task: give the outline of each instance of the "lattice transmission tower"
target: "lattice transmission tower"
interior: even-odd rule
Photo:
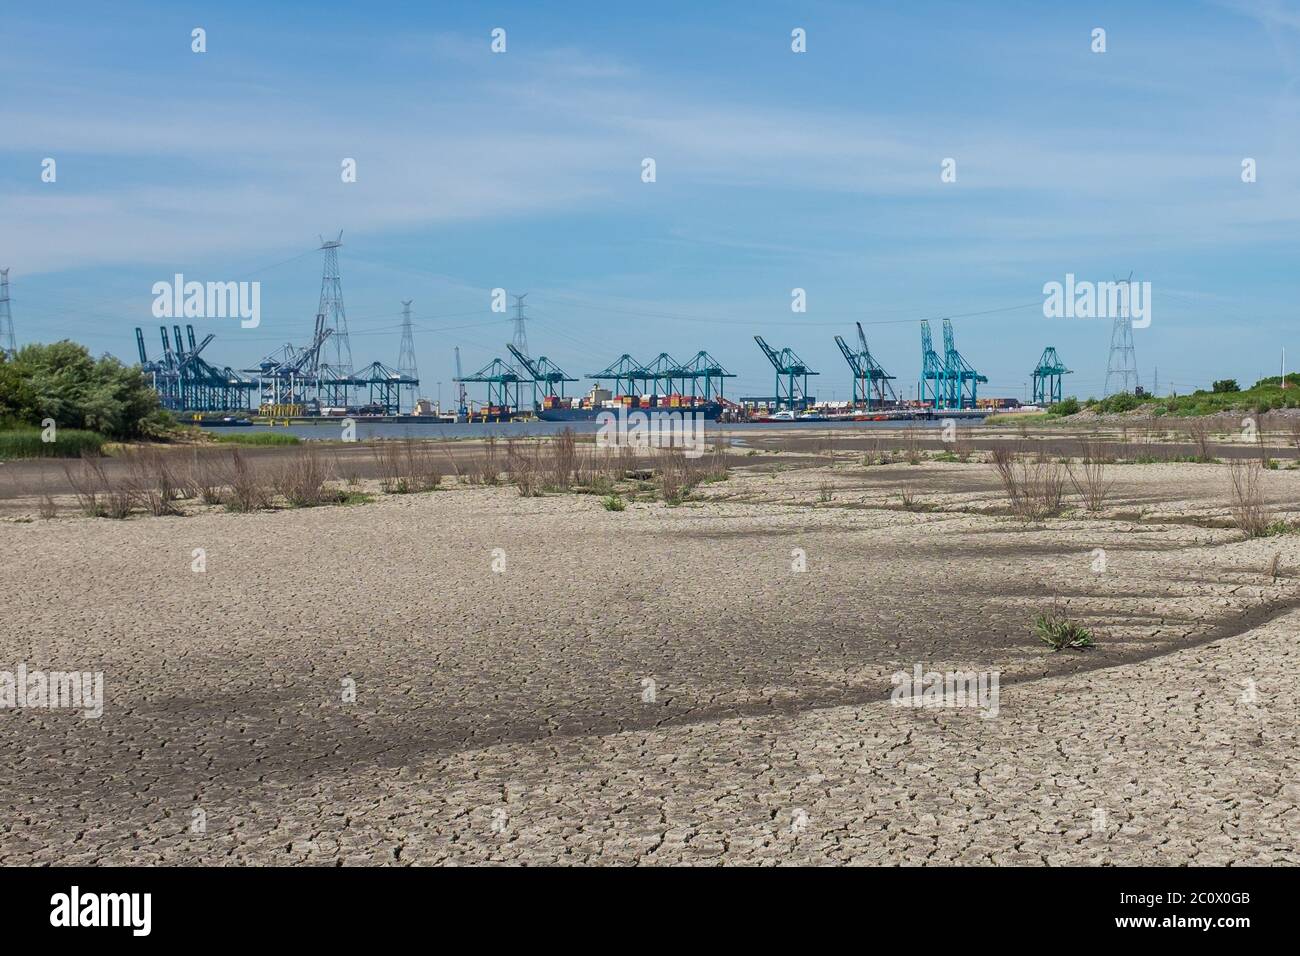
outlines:
[[[1129,313],[1132,291],[1132,273],[1126,282],[1125,295],[1121,296],[1119,314],[1114,318],[1104,392],[1108,395],[1124,392],[1134,394],[1140,383],[1136,362],[1132,331],[1132,321]]]
[[[16,342],[12,318],[9,289],[9,268],[0,269],[0,350],[10,357],[16,354]]]
[[[531,357],[527,343],[525,327],[524,299],[528,293],[515,295],[515,306],[514,329],[512,341],[513,346],[526,356]]]
[[[330,330],[330,334],[324,345],[324,351],[332,372],[340,378],[353,376],[354,369],[342,292],[338,255],[338,250],[342,245],[342,230],[337,239],[326,241],[321,236],[324,260],[321,291],[318,315],[323,316],[323,328]]]
[[[410,308],[413,300],[402,300],[403,312],[402,335],[397,368],[402,375],[414,379],[419,378],[413,338],[413,331]],[[409,407],[413,412],[416,398],[416,386],[410,385],[403,385],[401,390],[407,401]]]

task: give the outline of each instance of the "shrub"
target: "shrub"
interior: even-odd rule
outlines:
[[[1048,411],[1050,415],[1057,416],[1067,416],[1076,414],[1080,409],[1080,405],[1077,398],[1072,396],[1063,399],[1050,407]]]
[[[1103,509],[1113,483],[1106,480],[1106,467],[1100,447],[1091,442],[1085,441],[1081,443],[1081,459],[1077,475],[1073,465],[1066,463],[1067,473],[1073,486],[1084,502],[1086,510],[1097,513]]]
[[[1268,535],[1273,521],[1271,511],[1265,503],[1259,481],[1261,470],[1253,461],[1237,459],[1230,462],[1230,512],[1234,525],[1249,537],[1260,537]]]
[[[91,430],[118,439],[145,437],[168,431],[176,425],[170,414],[160,407],[158,396],[138,366],[128,367],[109,355],[94,360],[84,346],[66,340],[47,345],[29,344],[10,357],[0,357],[0,420],[38,427],[44,419],[52,419],[59,428]]]
[[[611,495],[602,499],[602,505],[606,511],[621,512],[626,509],[626,505],[623,499],[617,495]]]
[[[999,447],[992,452],[992,463],[1007,497],[1012,513],[1023,520],[1039,520],[1060,513],[1065,481],[1062,468],[1058,463],[1049,461],[1041,456],[1033,463],[1019,459],[1006,447]]]

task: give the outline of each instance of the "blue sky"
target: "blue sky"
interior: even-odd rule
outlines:
[[[1216,378],[1275,375],[1282,345],[1300,362],[1295,300],[1300,214],[1300,5],[1268,0],[1209,3],[910,3],[481,3],[79,3],[6,11],[0,58],[0,264],[11,268],[14,322],[20,342],[70,337],[132,360],[136,324],[154,350],[151,285],[182,271],[188,279],[262,282],[262,326],[201,319],[196,330],[218,334],[208,358],[240,369],[284,344],[309,339],[320,288],[319,235],[344,231],[341,265],[355,364],[397,361],[401,299],[412,299],[423,394],[451,398],[452,347],[460,345],[468,371],[504,354],[511,325],[489,309],[489,289],[528,292],[530,349],[582,377],[628,352],[645,362],[665,350],[682,360],[705,348],[739,375],[728,394],[771,394],[771,372],[751,336],[794,349],[818,370],[818,397],[847,397],[850,375],[831,338],[863,321],[874,355],[909,395],[920,367],[918,320],[953,315],[959,350],[990,379],[987,394],[1019,396],[1044,345],[1054,345],[1070,368],[1066,393],[1101,394],[1111,328],[1106,320],[1044,319],[1042,286],[1069,273],[1101,282],[1132,273],[1153,285],[1152,326],[1134,333],[1141,378],[1185,391]],[[57,159],[57,183],[40,182],[42,158]],[[792,28],[806,29],[808,53],[790,52]],[[192,28],[207,30],[207,53],[190,52]],[[341,182],[342,158],[357,159],[357,183]],[[1107,30],[1107,53],[1090,52],[1093,28]],[[794,287],[807,290],[808,312],[790,312]],[[506,29],[507,53],[490,52],[494,27]],[[1256,159],[1258,181],[1241,182],[1242,158]],[[642,158],[656,159],[657,182],[641,182]],[[940,182],[945,157],[957,160],[957,182]]]

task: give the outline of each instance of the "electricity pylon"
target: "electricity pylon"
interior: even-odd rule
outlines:
[[[1132,324],[1129,312],[1132,290],[1132,272],[1126,282],[1126,294],[1122,296],[1120,310],[1113,323],[1104,393],[1110,395],[1119,392],[1135,393],[1140,383],[1136,363],[1135,352],[1132,334]],[[1114,389],[1111,383],[1117,383],[1119,387]]]
[[[342,246],[340,230],[337,240],[323,240],[320,248],[324,253],[324,259],[321,292],[318,314],[324,317],[323,328],[331,330],[326,346],[327,354],[331,354],[332,361],[328,363],[339,378],[351,377],[354,370],[342,293],[337,250]]]
[[[16,353],[16,342],[12,318],[9,291],[9,268],[0,269],[0,351],[12,358]]]
[[[414,346],[410,307],[413,300],[403,300],[403,316],[402,335],[397,366],[398,371],[404,376],[413,379],[419,378]],[[405,385],[401,387],[409,400],[409,407],[414,411],[416,386]]]

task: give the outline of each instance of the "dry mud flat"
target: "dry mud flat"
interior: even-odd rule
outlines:
[[[1296,679],[1300,592],[1300,534],[1248,541],[1222,525],[1228,502],[1227,468],[1213,465],[1119,466],[1107,517],[1075,515],[1028,526],[988,511],[1001,503],[989,466],[939,463],[866,467],[846,460],[832,467],[734,475],[677,509],[640,501],[615,514],[590,495],[520,499],[511,488],[460,488],[354,506],[250,514],[0,524],[1,667],[103,670],[106,705],[98,721],[67,710],[0,710],[0,751],[11,774],[0,803],[0,863],[446,863],[451,862],[1300,863]],[[891,673],[925,667],[1001,673],[999,714],[890,706]],[[1034,641],[1030,622],[1055,603],[1098,633],[1100,648],[1054,655]],[[1265,489],[1281,512],[1296,518],[1300,471],[1266,473]],[[910,488],[924,510],[902,510],[900,489]],[[193,548],[206,551],[206,572],[192,572]]]

